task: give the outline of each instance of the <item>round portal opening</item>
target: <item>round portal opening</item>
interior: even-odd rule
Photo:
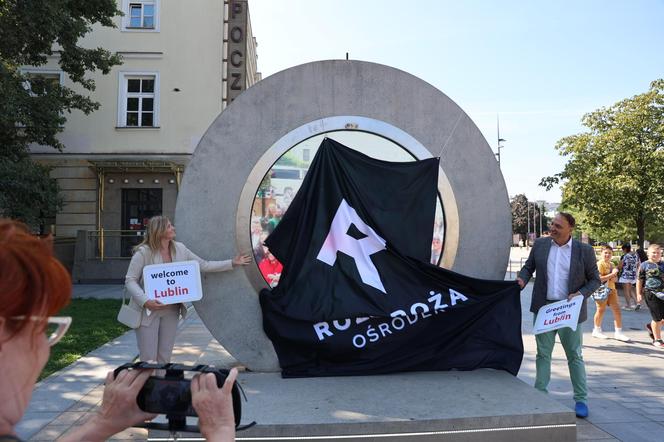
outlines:
[[[418,160],[415,156],[404,147],[385,137],[370,132],[346,129],[319,133],[294,145],[278,158],[264,176],[255,194],[252,208],[250,228],[251,241],[255,261],[263,278],[272,287],[277,286],[281,274],[282,266],[263,244],[268,235],[272,232],[288,209],[292,200],[300,187],[319,146],[326,136],[346,146],[373,158],[393,162],[404,162]],[[436,203],[435,221],[432,230],[431,263],[439,265],[442,257],[445,229],[445,218],[441,199],[439,194]]]

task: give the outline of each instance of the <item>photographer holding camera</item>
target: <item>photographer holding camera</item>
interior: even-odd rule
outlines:
[[[123,370],[114,379],[112,371],[108,373],[100,410],[82,426],[72,430],[59,440],[65,442],[88,441],[92,442],[103,441],[128,427],[153,419],[156,415],[142,411],[137,404],[136,397],[153,370]],[[231,395],[231,391],[237,375],[237,369],[233,368],[221,389],[217,387],[216,377],[210,373],[196,375],[191,382],[192,404],[199,417],[198,427],[206,441],[223,442],[235,441],[235,423]]]
[[[15,426],[21,420],[30,400],[38,376],[48,359],[51,347],[63,337],[71,323],[71,318],[52,316],[71,300],[71,280],[67,271],[53,256],[51,243],[32,236],[24,224],[0,218],[0,373],[0,441],[20,441],[15,432]],[[60,441],[103,441],[120,431],[156,417],[139,409],[135,399],[153,370],[124,370],[115,377],[111,371],[107,376],[101,408],[81,426],[71,430]],[[208,441],[234,441],[235,426],[231,392],[238,370],[232,369],[222,388],[218,388],[214,374],[199,375],[192,380],[192,404],[199,416],[199,430]],[[49,324],[58,327],[49,337],[45,332]]]

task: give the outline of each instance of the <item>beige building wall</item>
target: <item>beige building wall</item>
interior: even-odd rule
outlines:
[[[128,32],[121,29],[121,17],[115,20],[117,29],[97,27],[82,41],[82,46],[101,47],[123,55],[123,64],[114,68],[109,75],[93,75],[97,88],[91,95],[103,107],[87,116],[78,111],[69,115],[65,130],[60,138],[67,148],[64,154],[114,154],[143,155],[192,153],[198,141],[211,122],[222,110],[221,90],[222,86],[223,4],[220,0],[196,0],[195,2],[159,1],[159,32]],[[120,128],[118,123],[118,105],[120,74],[133,73],[157,73],[159,78],[159,128]],[[33,151],[52,153],[50,149],[38,148]],[[63,84],[72,88],[72,84],[66,77]],[[52,67],[58,67],[54,58]]]
[[[224,107],[225,69],[228,0],[154,1],[157,11],[154,29],[125,29],[130,19],[128,0],[118,0],[118,9],[124,9],[125,17],[115,17],[116,29],[96,27],[80,43],[87,47],[102,47],[123,56],[123,65],[114,67],[108,75],[92,74],[97,89],[88,95],[101,104],[100,109],[89,115],[76,111],[68,115],[65,129],[59,137],[67,149],[60,154],[51,148],[34,146],[32,152],[35,159],[54,167],[52,176],[58,179],[66,205],[56,217],[55,232],[57,237],[75,237],[79,230],[98,231],[102,228],[113,232],[124,229],[122,217],[122,189],[161,189],[163,214],[173,216],[180,176],[201,137]],[[155,117],[159,120],[155,127],[123,127],[122,118],[124,75],[144,74],[156,76]],[[261,79],[256,67],[256,42],[248,24],[247,81],[245,88]],[[36,70],[58,70],[57,57],[52,57],[47,65]],[[63,75],[62,84],[82,91]],[[105,247],[107,253],[117,248]]]
[[[247,82],[247,88],[261,80],[262,78],[261,74],[258,70],[257,61],[258,61],[257,48],[258,45],[257,40],[253,35],[251,24],[250,14],[248,10],[248,20],[247,27],[248,29],[247,34],[249,37],[247,41],[247,56],[246,60]]]
[[[56,215],[56,234],[67,237],[75,237],[77,230],[91,230],[96,229],[97,203],[97,176],[85,160],[56,160],[49,162],[54,168],[50,176],[57,179],[60,187],[64,205],[60,213]]]

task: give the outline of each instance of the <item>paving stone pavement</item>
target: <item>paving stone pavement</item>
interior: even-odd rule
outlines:
[[[577,440],[590,441],[622,441],[631,442],[664,440],[664,350],[653,347],[643,327],[650,318],[648,310],[623,312],[623,330],[634,342],[625,343],[611,339],[601,340],[591,337],[592,323],[591,318],[583,324],[584,336],[584,355],[588,377],[590,416],[586,419],[577,419]],[[92,352],[75,363],[37,384],[29,407],[18,427],[19,436],[30,441],[55,441],[73,426],[81,425],[99,407],[103,390],[103,381],[107,372],[127,361],[133,360],[137,354],[134,335],[131,331]],[[205,363],[228,367],[236,363],[230,354],[212,337],[194,311],[181,325],[173,355],[174,362],[192,364]],[[522,293],[522,327],[524,334],[524,359],[518,377],[530,385],[534,384],[535,368],[535,340],[532,334],[532,314],[528,311],[532,287],[531,282]],[[550,397],[573,409],[572,390],[562,346],[556,344],[553,356],[552,379],[549,389]],[[135,441],[147,441],[147,430],[132,428],[118,434],[110,440]],[[613,329],[611,311],[606,312],[603,329],[611,336]],[[118,288],[103,289],[110,296],[117,296]],[[594,303],[589,302],[589,317],[595,312]]]
[[[650,314],[647,308],[637,311],[622,311],[623,331],[633,340],[630,344],[612,339],[603,340],[591,337],[593,325],[592,318],[595,312],[595,303],[589,300],[588,311],[589,319],[582,324],[584,332],[583,350],[586,367],[589,396],[588,403],[591,415],[586,419],[577,419],[577,440],[592,441],[624,441],[631,442],[664,440],[664,350],[652,346],[644,327],[650,320]],[[524,333],[524,359],[518,377],[530,385],[534,385],[536,344],[532,331],[533,314],[528,311],[532,290],[532,282],[522,293],[522,329]],[[551,382],[549,386],[549,395],[563,404],[574,409],[573,393],[563,349],[558,340],[553,353]],[[614,329],[612,313],[608,308],[603,320],[603,330],[606,335],[613,336]]]

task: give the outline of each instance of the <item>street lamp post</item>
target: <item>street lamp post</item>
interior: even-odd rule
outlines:
[[[537,216],[537,213],[535,213],[535,201],[533,201],[533,229],[535,232],[535,238],[537,238],[537,223],[535,220],[538,218],[534,218]],[[540,236],[542,236],[542,232],[540,229]]]
[[[530,202],[527,201],[527,228],[526,243],[527,247],[529,246],[529,242],[530,224],[530,214],[529,212]]]
[[[544,201],[540,201],[540,236],[544,235],[543,234],[543,219],[544,205]]]
[[[500,168],[500,155],[501,155],[500,151],[503,147],[501,143],[507,141],[507,140],[500,137],[499,121],[499,117],[497,114],[497,152],[495,155],[497,158],[498,164]]]

